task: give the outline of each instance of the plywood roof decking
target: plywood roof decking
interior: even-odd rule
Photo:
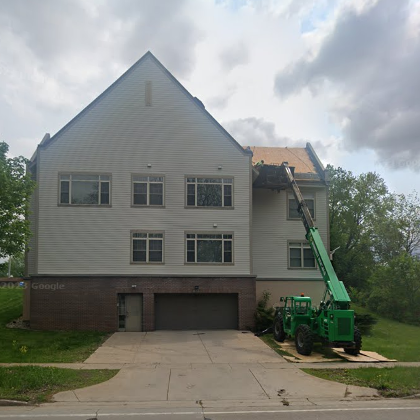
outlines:
[[[307,148],[269,147],[249,146],[251,151],[253,152],[253,156],[252,161],[253,165],[263,160],[266,165],[280,165],[284,162],[288,162],[289,166],[295,167],[295,173],[319,174],[311,159]]]

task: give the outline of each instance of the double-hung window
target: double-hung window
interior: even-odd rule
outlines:
[[[160,232],[131,231],[132,250],[131,261],[133,263],[163,263],[163,248],[164,234]]]
[[[59,203],[69,205],[110,205],[111,187],[111,176],[107,174],[60,174],[59,197]]]
[[[298,206],[295,199],[293,195],[289,194],[288,197],[288,219],[299,219],[301,218],[298,212]],[[315,219],[315,199],[314,195],[304,194],[303,197],[306,203],[310,213],[313,219]]]
[[[288,242],[289,254],[289,268],[301,268],[312,269],[316,268],[315,259],[312,251],[308,242]]]
[[[230,233],[217,234],[203,233],[186,233],[186,263],[208,263],[229,264],[233,264],[233,235]]]
[[[187,207],[212,207],[233,208],[233,178],[209,177],[186,177],[186,203]]]
[[[133,191],[132,204],[135,206],[164,206],[164,177],[160,175],[159,176],[153,175],[132,175],[132,184],[133,186],[132,191]]]

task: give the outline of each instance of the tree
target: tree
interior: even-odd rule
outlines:
[[[368,299],[368,304],[369,308],[381,314],[398,320],[419,323],[420,321],[420,308],[418,304],[420,300],[420,261],[406,252],[403,252],[388,263],[377,267],[370,281],[372,290]]]
[[[329,165],[327,168],[330,174],[331,183],[329,193],[330,221],[330,231],[331,249],[339,248],[334,255],[334,266],[339,278],[349,286],[360,288],[365,287],[373,269],[375,260],[373,238],[378,220],[385,220],[391,209],[390,196],[384,180],[378,174],[370,172],[356,176],[349,171]]]
[[[25,265],[24,254],[22,253],[23,254],[19,254],[15,255],[12,259],[11,266],[11,275],[14,277],[23,277],[25,272]],[[7,261],[2,264],[0,264],[0,277],[7,277],[9,268],[9,262]]]
[[[26,170],[27,159],[21,156],[13,158],[8,158],[7,153],[9,148],[6,143],[0,141],[0,257],[13,256],[23,253],[29,238],[30,234],[29,222],[27,218],[29,209],[29,200],[34,187],[34,183]]]

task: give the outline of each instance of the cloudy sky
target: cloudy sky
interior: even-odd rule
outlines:
[[[354,172],[376,171],[385,179],[392,191],[407,193],[420,187],[420,1],[410,0],[120,0],[0,0],[0,139],[10,144],[10,154],[30,157],[46,132],[54,134],[107,87],[149,49],[194,96],[199,97],[213,116],[242,144],[273,146],[304,146],[307,141],[311,142],[323,162],[341,166]]]

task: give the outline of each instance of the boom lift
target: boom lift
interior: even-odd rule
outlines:
[[[298,206],[298,210],[306,230],[306,236],[325,283],[326,287],[323,299],[318,308],[312,306],[311,298],[303,295],[283,297],[279,300],[285,303],[283,307],[277,308],[274,321],[274,338],[278,341],[283,342],[287,335],[294,337],[297,351],[303,355],[311,355],[314,341],[321,341],[332,347],[342,347],[346,353],[356,355],[360,352],[362,341],[360,332],[354,324],[354,311],[350,309],[350,299],[344,285],[337,277],[313,219],[288,164],[284,162],[281,167],[293,192],[294,197]]]

